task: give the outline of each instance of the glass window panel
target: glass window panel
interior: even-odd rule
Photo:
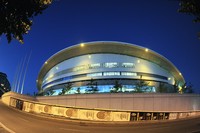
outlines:
[[[118,63],[116,62],[110,62],[108,63],[104,63],[104,67],[109,68],[118,67]]]
[[[91,77],[102,76],[102,73],[91,73],[86,75],[88,76],[86,77]]]
[[[124,76],[137,76],[137,73],[131,72],[121,72],[121,75]]]
[[[120,73],[121,72],[104,72],[103,75],[106,76],[111,76],[118,75],[119,77]]]
[[[129,68],[134,68],[135,66],[135,64],[133,63],[122,63],[122,67]]]
[[[94,64],[90,64],[88,65],[90,69],[98,68],[102,65],[100,63],[96,63]]]

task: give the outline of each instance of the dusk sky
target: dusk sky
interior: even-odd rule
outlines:
[[[178,1],[168,0],[94,0],[57,0],[40,15],[34,18],[33,22],[34,22],[29,33],[24,36],[24,45],[20,44],[18,41],[14,40],[9,44],[8,44],[5,36],[1,36],[0,41],[0,72],[6,73],[11,84],[13,83],[17,68],[21,60],[32,51],[32,55],[28,67],[24,87],[24,94],[28,93],[32,94],[37,91],[36,83],[37,77],[41,67],[48,58],[57,52],[69,46],[84,42],[99,41],[117,41],[130,43],[146,47],[162,55],[168,59],[180,70],[186,81],[192,83],[196,93],[200,93],[200,41],[197,36],[197,34],[200,30],[200,23],[192,23],[193,16],[188,15],[177,12],[179,5]]]

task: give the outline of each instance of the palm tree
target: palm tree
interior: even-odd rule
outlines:
[[[66,91],[66,88],[62,88],[62,91],[57,95],[65,95]]]
[[[114,85],[113,88],[115,89],[111,90],[109,91],[113,93],[122,92],[122,84],[118,83],[120,82],[116,80]]]
[[[72,89],[72,85],[74,85],[70,82],[66,84],[68,85],[64,87],[66,87],[66,91],[67,93]]]
[[[140,93],[145,91],[143,90],[146,90],[149,83],[150,82],[147,82],[142,79],[142,75],[141,75],[139,80],[137,81],[135,85],[136,85],[135,90],[135,92]]]
[[[97,82],[94,82],[94,79],[91,78],[90,82],[87,84],[87,88],[91,88],[89,89],[87,89],[86,92],[95,93],[97,93],[99,90],[97,86]]]
[[[76,91],[77,91],[78,94],[80,94],[80,87],[78,87]]]
[[[64,95],[69,92],[72,88],[72,84],[73,85],[71,82],[67,83],[66,87],[65,85],[64,87],[66,88],[63,88],[61,92],[60,91],[59,95]]]

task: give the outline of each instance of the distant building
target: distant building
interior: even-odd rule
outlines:
[[[186,82],[185,81],[180,71],[167,59],[161,55],[153,51],[143,47],[127,43],[119,42],[99,41],[101,42],[94,42],[84,43],[72,46],[62,50],[55,54],[46,61],[40,70],[39,75],[37,81],[37,85],[39,92],[48,95],[57,95],[61,94],[65,90],[64,94],[87,93],[101,93],[122,92],[129,93],[144,92],[146,93],[177,92],[178,87],[180,90],[182,85]]]
[[[10,84],[7,78],[7,75],[4,73],[0,72],[0,96],[1,96],[6,92],[10,91],[11,89]]]

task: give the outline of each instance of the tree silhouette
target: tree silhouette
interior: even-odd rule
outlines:
[[[179,93],[178,83],[179,82],[175,80],[175,82],[173,86],[174,90],[175,93]]]
[[[49,95],[52,95],[56,92],[54,90],[49,90]]]
[[[184,13],[195,16],[195,19],[192,21],[196,22],[200,22],[200,1],[198,0],[178,0],[180,1],[179,6],[180,4],[180,10],[179,8],[178,12],[183,13]]]
[[[72,84],[73,85],[70,81],[69,84],[68,82],[66,86],[64,86],[64,87],[60,93],[58,94],[60,95],[64,95],[69,92],[72,88]]]
[[[77,91],[78,94],[80,94],[80,87],[78,87],[76,91]]]
[[[94,79],[91,78],[90,82],[87,84],[87,88],[90,88],[86,90],[86,92],[93,93],[95,93],[99,91],[97,86],[97,82],[94,82]]]
[[[188,86],[187,83],[186,83],[181,86],[182,90],[181,88],[181,93],[193,93],[193,85],[189,82]]]
[[[147,87],[149,83],[150,82],[147,82],[142,79],[142,75],[141,75],[139,80],[137,81],[135,85],[136,85],[135,90],[135,92],[140,93],[144,91]]]
[[[112,93],[122,92],[122,85],[118,82],[120,81],[116,80],[114,86],[113,87],[114,89],[109,92],[113,92]]]
[[[47,8],[50,4],[52,0],[1,0],[0,3],[0,14],[1,12],[0,19],[0,36],[5,34],[9,43],[10,43],[12,39],[16,39],[21,43],[23,43],[23,35],[28,33],[33,23],[32,21],[34,16],[38,16],[37,15],[42,13],[43,10]]]
[[[167,89],[164,83],[160,82],[158,87],[157,90],[157,91],[161,93],[166,92],[167,92]]]
[[[180,4],[180,9],[179,7],[178,12],[183,13],[190,14],[188,15],[193,15],[195,18],[194,17],[193,22],[200,22],[200,0],[178,0],[180,1],[179,6]],[[198,37],[200,40],[200,32],[198,32]]]

